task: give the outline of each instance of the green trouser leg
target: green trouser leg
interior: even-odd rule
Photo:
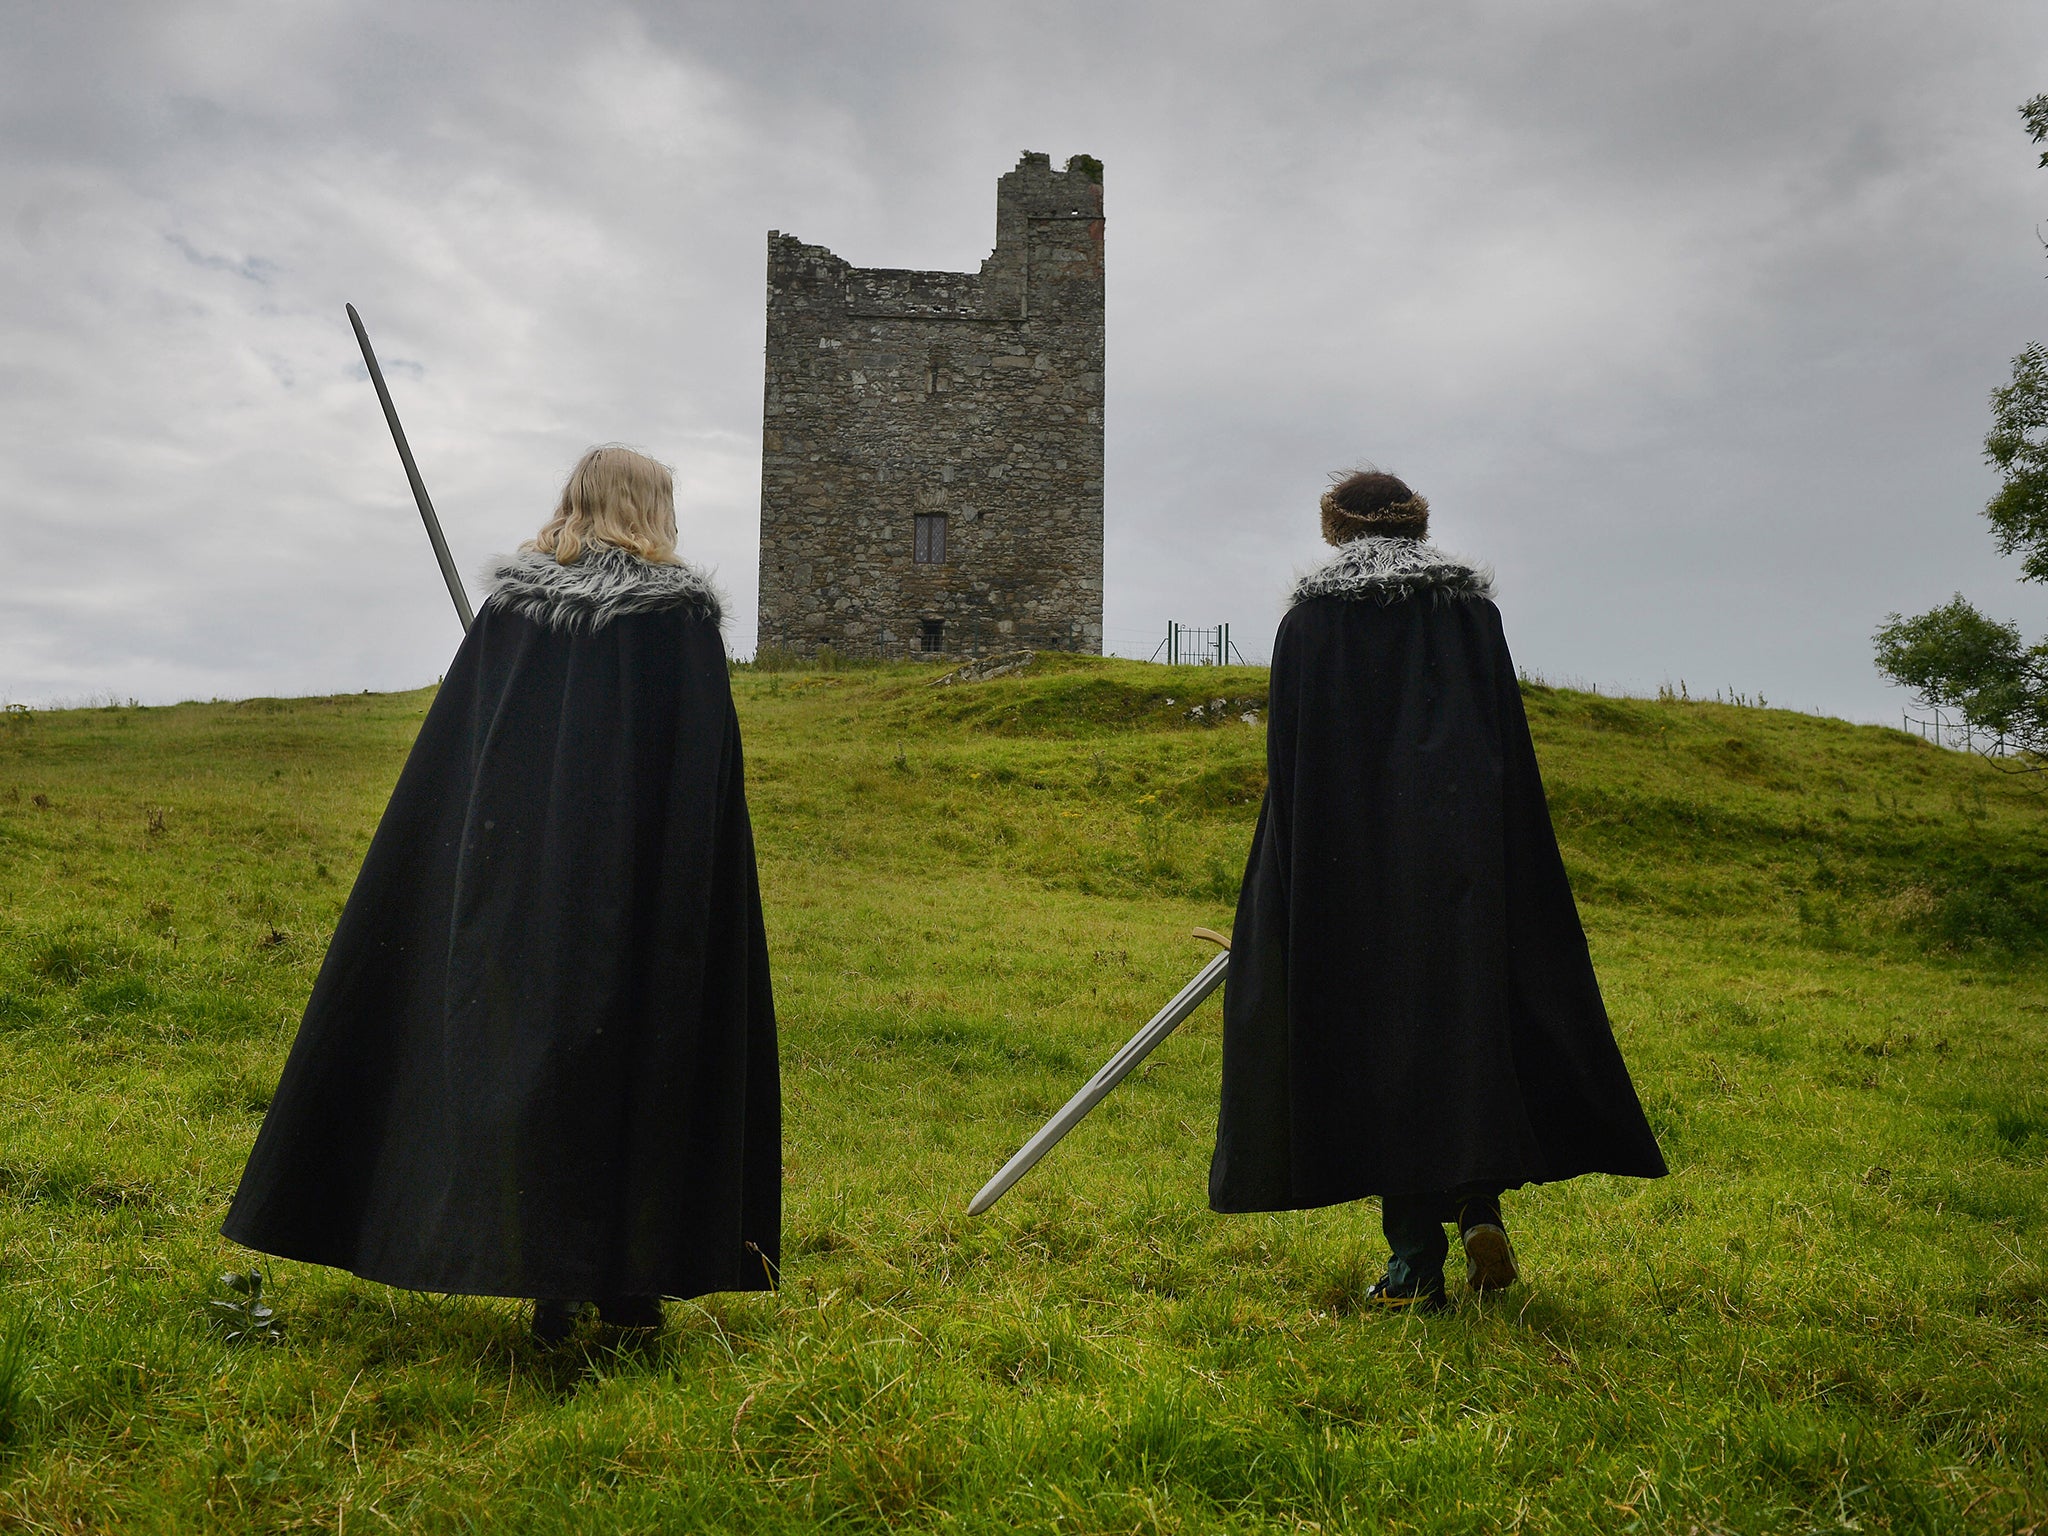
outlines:
[[[1386,1278],[1397,1291],[1440,1285],[1449,1247],[1444,1224],[1455,1221],[1462,1228],[1479,1220],[1500,1224],[1498,1189],[1467,1187],[1458,1190],[1382,1197],[1382,1227],[1391,1252]]]

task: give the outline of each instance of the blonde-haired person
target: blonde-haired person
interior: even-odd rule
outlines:
[[[537,537],[487,569],[488,596],[426,717],[337,928],[223,1231],[239,1243],[413,1290],[534,1298],[533,1333],[546,1342],[566,1337],[592,1302],[607,1325],[658,1327],[661,1298],[772,1286],[779,1260],[780,1104],[774,1015],[739,740],[714,587],[679,555],[670,471],[636,451],[610,444],[584,454]]]
[[[626,552],[653,563],[678,564],[672,473],[666,465],[619,444],[596,446],[583,455],[566,481],[554,515],[523,549],[553,556],[559,565],[575,564],[588,545]]]

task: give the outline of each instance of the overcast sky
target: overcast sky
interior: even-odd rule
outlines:
[[[1112,650],[1147,656],[1167,621],[1231,623],[1244,650],[1263,660],[1293,572],[1319,559],[1316,505],[1327,471],[1369,458],[1404,473],[1434,504],[1437,542],[1495,564],[1511,643],[1529,671],[1645,692],[1667,679],[1865,719],[1896,718],[1901,699],[1870,668],[1873,625],[1965,591],[1990,610],[2048,630],[2048,591],[2017,584],[1984,525],[1986,397],[2023,343],[2048,338],[2047,183],[2014,109],[2048,85],[2048,8],[2033,0],[1448,3],[808,4],[0,3],[0,615],[0,698],[168,700],[415,686],[440,674],[460,635],[341,310],[361,308],[464,572],[534,531],[583,446],[624,439],[675,465],[685,554],[714,568],[733,600],[732,647],[753,649],[765,232],[779,227],[861,264],[972,271],[992,246],[994,180],[1026,149],[1103,159],[1108,220],[1107,627]]]

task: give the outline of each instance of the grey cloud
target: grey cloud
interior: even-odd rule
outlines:
[[[1144,654],[1168,617],[1270,634],[1292,571],[1316,559],[1314,502],[1327,470],[1367,457],[1401,468],[1431,495],[1444,541],[1496,564],[1518,656],[1541,672],[1648,688],[1667,676],[1870,717],[1897,707],[1868,665],[1871,625],[1959,589],[2043,629],[2048,601],[2012,583],[1975,514],[1992,484],[1978,457],[1986,394],[2022,342],[2047,333],[2033,225],[2048,203],[2012,107],[2039,89],[2042,23],[2033,5],[1696,6],[1583,2],[1548,5],[548,5],[20,7],[0,62],[0,201],[16,238],[0,243],[0,516],[24,581],[0,598],[0,693],[162,697],[412,685],[442,671],[456,631],[343,319],[345,299],[363,309],[463,568],[532,532],[573,455],[592,440],[631,440],[676,464],[686,540],[736,598],[735,643],[751,640],[764,231],[782,227],[865,264],[973,268],[990,246],[994,179],[1025,148],[1105,159],[1110,220],[1109,628],[1116,647]]]

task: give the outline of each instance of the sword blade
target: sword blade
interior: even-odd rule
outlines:
[[[979,1191],[968,1207],[969,1215],[978,1215],[990,1208],[1163,1041],[1225,980],[1230,958],[1227,949],[1215,957],[1084,1085]]]
[[[367,333],[354,306],[348,303],[345,308],[358,341],[395,444],[450,594],[465,632],[472,626],[473,614],[469,600],[450,553],[438,519],[416,464]]]

